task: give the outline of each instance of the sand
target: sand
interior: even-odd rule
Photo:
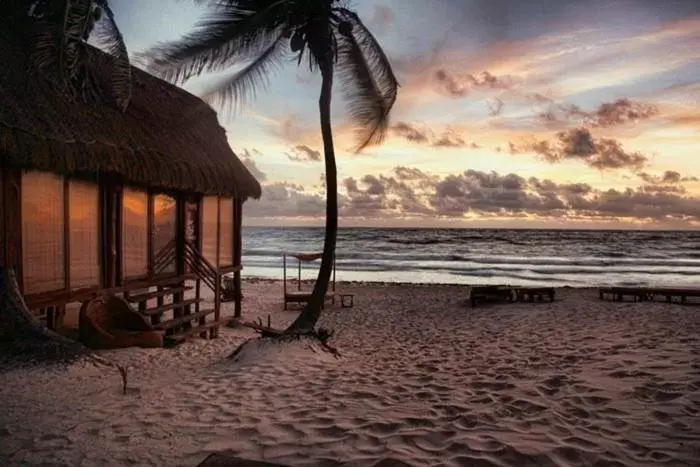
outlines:
[[[700,455],[700,309],[664,303],[617,303],[600,301],[591,289],[559,289],[554,304],[508,304],[470,308],[464,306],[464,286],[342,285],[356,294],[355,308],[327,308],[321,323],[338,331],[334,344],[343,352],[340,361],[301,342],[284,346],[255,345],[245,350],[237,362],[224,358],[253,332],[224,329],[219,339],[207,341],[197,339],[173,349],[126,349],[101,353],[129,366],[130,393],[121,396],[117,372],[85,363],[12,369],[5,362],[0,369],[0,465],[196,465],[212,452],[230,450],[242,457],[298,465],[427,465],[695,465]],[[297,313],[282,311],[280,282],[252,281],[245,284],[244,310],[247,317],[272,315],[274,325],[285,326]]]

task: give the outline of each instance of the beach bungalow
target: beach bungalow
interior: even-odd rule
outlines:
[[[126,113],[111,105],[86,104],[71,98],[47,80],[27,76],[24,55],[0,39],[0,202],[0,265],[14,268],[28,307],[52,328],[60,327],[67,308],[74,309],[87,300],[108,294],[122,297],[174,340],[183,340],[191,335],[214,336],[224,320],[221,316],[221,278],[226,276],[234,288],[235,314],[241,315],[241,230],[242,206],[247,197],[260,198],[261,186],[231,150],[224,130],[219,124],[214,109],[187,92],[138,69],[132,71],[133,96]],[[108,82],[113,59],[95,49],[90,51],[91,68]],[[199,307],[207,288],[212,290],[213,305]]]

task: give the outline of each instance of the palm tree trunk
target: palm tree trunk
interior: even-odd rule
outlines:
[[[323,253],[320,269],[309,301],[301,313],[286,331],[295,332],[312,331],[320,317],[331,276],[335,251],[338,223],[337,173],[331,123],[331,97],[333,81],[333,62],[329,60],[321,66],[322,80],[322,88],[319,101],[320,117],[324,151],[326,186],[326,220]]]

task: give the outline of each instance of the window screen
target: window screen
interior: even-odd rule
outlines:
[[[154,257],[166,247],[170,241],[174,239],[176,234],[176,222],[177,217],[176,210],[176,200],[170,196],[159,194],[154,197],[153,209],[154,209],[153,243]],[[176,268],[174,258],[168,264],[162,272],[175,272]]]
[[[63,289],[65,285],[64,238],[64,180],[60,177],[46,172],[27,172],[22,174],[21,185],[22,245],[22,265],[24,293],[29,294]]]
[[[122,254],[123,274],[124,278],[128,278],[146,275],[148,264],[148,217],[147,213],[148,203],[147,193],[126,188],[123,190],[122,213]]]
[[[213,196],[203,197],[202,208],[202,254],[212,265],[217,266],[217,243],[218,231],[217,227],[218,219],[218,198]]]
[[[69,185],[69,212],[70,272],[70,285],[72,289],[99,285],[100,279],[99,240],[99,193],[97,184],[70,180]]]
[[[234,224],[233,209],[234,204],[232,198],[221,198],[220,203],[220,224],[219,237],[220,241],[219,246],[219,266],[229,266],[233,264],[233,228]]]

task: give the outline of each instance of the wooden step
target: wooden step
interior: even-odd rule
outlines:
[[[222,318],[217,321],[212,321],[200,326],[193,327],[165,337],[165,346],[173,346],[186,341],[190,337],[208,330],[215,327],[223,327],[234,318],[232,317],[225,317],[227,318]]]
[[[204,317],[214,312],[214,309],[206,309],[198,312],[186,315],[166,321],[157,324],[153,326],[153,329],[160,330],[165,330],[185,324],[197,319]]]
[[[149,308],[139,312],[148,316],[156,315],[164,313],[165,311],[179,309],[184,307],[190,305],[197,303],[198,299],[189,299],[179,302],[175,303],[171,303],[165,304],[161,306],[153,308]]]
[[[141,294],[124,297],[127,302],[134,303],[141,302],[171,294],[181,293],[192,289],[192,286],[184,286],[180,287],[169,287],[164,289],[160,291],[149,292]]]

